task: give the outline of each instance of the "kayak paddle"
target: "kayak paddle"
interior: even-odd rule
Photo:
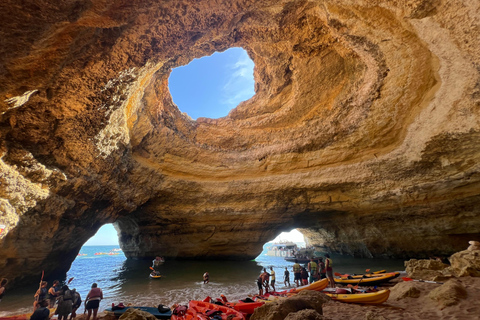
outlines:
[[[443,282],[439,282],[424,280],[418,280],[406,277],[402,277],[402,280],[406,281],[410,281],[423,282],[428,283],[443,284]]]

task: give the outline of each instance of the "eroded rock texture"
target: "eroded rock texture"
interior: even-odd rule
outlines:
[[[314,245],[333,251],[360,256],[418,257],[453,253],[464,248],[467,241],[480,239],[480,128],[479,124],[480,96],[480,4],[476,1],[421,0],[401,1],[333,0],[311,1],[239,0],[156,1],[152,0],[2,0],[0,15],[0,197],[1,223],[7,226],[0,239],[0,268],[4,277],[20,278],[44,268],[47,274],[67,270],[83,243],[103,224],[115,222],[125,255],[136,259],[160,254],[169,257],[250,259],[259,253],[263,244],[283,231],[298,227]],[[244,47],[255,64],[256,96],[242,103],[225,118],[192,120],[174,105],[167,87],[170,70],[200,57],[233,47]]]

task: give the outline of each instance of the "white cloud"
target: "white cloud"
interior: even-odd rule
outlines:
[[[242,49],[235,63],[228,66],[232,72],[230,76],[226,81],[222,89],[222,103],[227,105],[231,108],[237,106],[240,102],[251,98],[254,94],[254,86],[253,73],[254,63],[248,56],[247,52]]]

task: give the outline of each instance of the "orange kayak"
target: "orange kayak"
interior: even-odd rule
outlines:
[[[245,316],[240,312],[232,308],[211,303],[208,302],[191,300],[187,306],[180,306],[174,309],[173,314],[171,318],[173,320],[210,320],[214,316],[220,316],[222,320],[245,320]]]

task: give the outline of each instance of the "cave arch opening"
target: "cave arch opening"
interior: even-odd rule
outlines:
[[[181,111],[186,113],[194,120],[200,117],[210,118],[214,119],[224,117],[241,102],[249,99],[255,94],[253,73],[254,63],[248,55],[247,51],[239,47],[234,47],[221,52],[215,52],[210,56],[206,56],[193,60],[187,65],[174,68],[170,74],[168,82],[169,90],[173,101]]]
[[[307,244],[304,235],[297,229],[293,229],[288,232],[281,232],[277,237],[270,241],[264,244],[262,253],[256,258],[262,258],[262,256],[266,256],[274,258],[285,258],[293,256],[297,252],[302,248],[305,248]]]

